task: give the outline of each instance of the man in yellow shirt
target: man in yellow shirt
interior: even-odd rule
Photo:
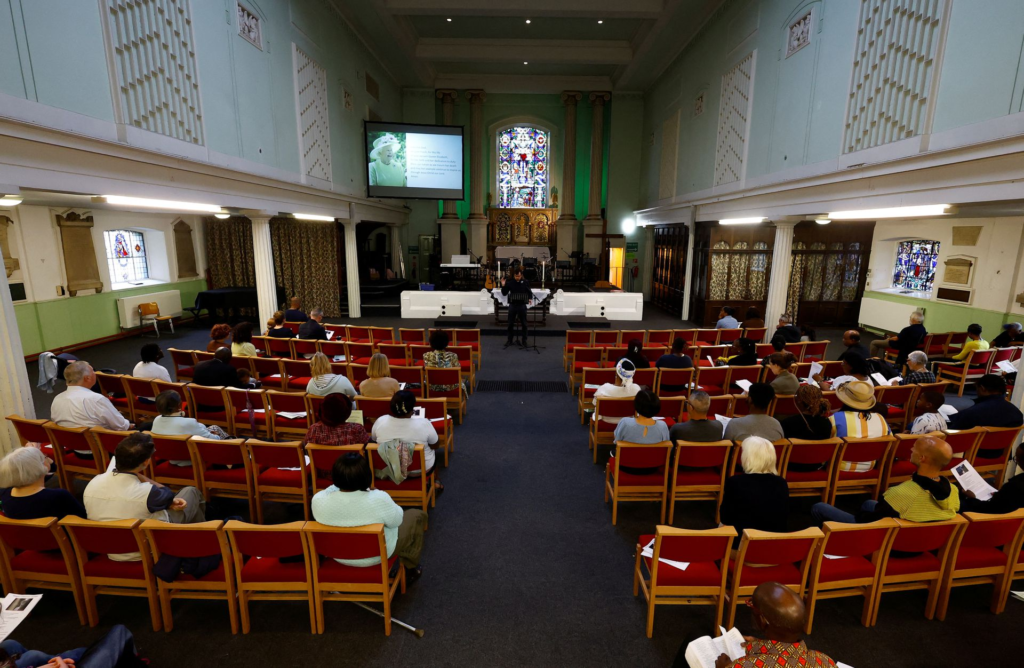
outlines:
[[[933,370],[937,375],[939,364],[963,363],[972,352],[988,350],[990,346],[989,342],[985,341],[982,337],[982,325],[976,324],[970,324],[967,331],[968,335],[967,340],[962,347],[959,353],[951,357],[933,360]]]

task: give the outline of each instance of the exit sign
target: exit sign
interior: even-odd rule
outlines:
[[[626,253],[638,253],[638,242],[626,242]]]

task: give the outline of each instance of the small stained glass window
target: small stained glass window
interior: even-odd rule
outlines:
[[[940,245],[939,241],[925,240],[901,241],[897,247],[896,259],[893,276],[893,287],[916,291],[931,291],[933,284],[938,260]]]
[[[133,230],[109,230],[104,232],[104,237],[107,261],[112,283],[139,283],[144,279],[149,279],[144,233]]]
[[[536,127],[524,126],[515,126],[501,131],[498,135],[498,182],[499,204],[500,208],[546,208],[548,199],[549,139],[548,133]]]

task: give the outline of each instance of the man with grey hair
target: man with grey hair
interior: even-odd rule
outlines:
[[[323,310],[319,307],[311,310],[309,314],[309,319],[299,327],[298,334],[298,339],[328,340],[326,329],[322,326],[323,314]]]
[[[933,373],[928,369],[928,358],[925,352],[919,350],[915,350],[907,355],[907,365],[909,372],[901,383],[901,385],[922,384],[936,383],[936,379]]]
[[[791,315],[787,313],[783,313],[780,317],[778,322],[778,326],[773,337],[781,337],[787,343],[796,343],[801,341],[802,334],[799,328],[793,324],[793,319]]]
[[[67,389],[55,397],[51,405],[50,419],[62,427],[100,427],[117,431],[126,431],[131,429],[131,424],[114,406],[107,396],[90,390],[96,384],[96,373],[87,361],[76,361],[67,366],[64,373]],[[92,451],[75,451],[79,457],[93,459]]]
[[[688,419],[684,422],[677,423],[670,429],[670,440],[674,441],[701,442],[710,442],[722,440],[724,427],[718,420],[707,418],[710,407],[710,396],[704,391],[697,390],[691,392],[686,402],[686,412]]]
[[[910,315],[909,326],[902,329],[899,334],[883,339],[873,340],[870,345],[871,357],[883,357],[887,348],[893,348],[897,351],[896,366],[900,367],[906,362],[907,356],[921,344],[927,334],[926,328],[922,325],[924,317],[920,311],[915,311]]]
[[[994,338],[990,343],[991,348],[1000,348],[1024,344],[1024,332],[1022,332],[1022,324],[1018,322],[1011,322],[1003,325],[1003,331]]]

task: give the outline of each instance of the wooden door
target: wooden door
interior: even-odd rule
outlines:
[[[737,319],[742,320],[747,308],[754,307],[763,315],[766,303],[774,240],[774,228],[766,225],[748,226],[722,226],[715,222],[697,224],[695,236],[693,290],[691,297],[690,320],[701,326],[713,326],[722,307],[728,305],[736,309]]]
[[[657,305],[676,315],[681,315],[682,311],[684,291],[686,287],[686,278],[685,274],[687,258],[688,236],[688,228],[683,224],[658,226],[654,228],[654,259],[651,300]]]
[[[865,284],[874,222],[835,222],[824,226],[811,222],[802,222],[794,228],[793,259],[786,310],[794,316],[794,322],[825,326],[839,327],[856,325]]]

